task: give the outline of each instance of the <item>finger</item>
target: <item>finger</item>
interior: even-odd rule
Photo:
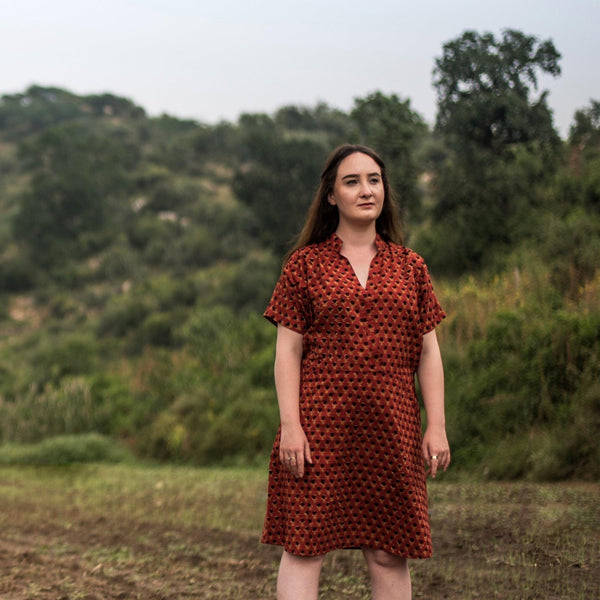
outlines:
[[[422,451],[423,459],[428,468],[429,466],[430,468],[430,453],[428,449],[424,447],[423,447]]]
[[[448,452],[445,458],[444,467],[444,471],[446,471],[450,464],[451,460],[451,456],[449,452]]]
[[[432,455],[430,459],[431,471],[431,478],[435,478],[439,465],[439,459],[438,455],[434,454],[435,455]]]
[[[444,450],[437,452],[438,462],[438,469],[446,470],[449,464],[450,460],[450,458],[449,451],[445,450]]]
[[[299,454],[297,453],[292,455],[288,456],[286,461],[286,465],[291,474],[295,476],[302,477],[304,467],[302,459],[298,459]]]
[[[308,445],[308,441],[305,446],[305,457],[306,461],[310,464],[313,464],[312,457],[309,444]]]
[[[305,465],[304,458],[303,454],[299,454],[297,455],[296,468],[296,474],[299,478],[303,477],[304,473],[304,469]]]

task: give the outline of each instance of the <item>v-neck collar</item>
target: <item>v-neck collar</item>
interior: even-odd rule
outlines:
[[[377,232],[375,239],[376,253],[370,263],[365,286],[362,285],[348,258],[342,255],[341,250],[343,245],[343,241],[334,231],[325,243],[327,248],[336,255],[340,260],[344,260],[347,264],[352,276],[363,293],[367,293],[369,289],[369,283],[372,279],[379,271],[387,249],[388,245]]]
[[[327,247],[335,251],[341,255],[341,250],[343,245],[343,241],[334,231],[325,242]],[[376,233],[375,244],[377,252],[376,256],[383,253],[387,249],[388,245],[386,241],[381,237],[379,233]]]

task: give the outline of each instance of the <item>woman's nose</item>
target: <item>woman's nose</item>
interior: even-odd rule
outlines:
[[[367,197],[372,195],[372,190],[370,185],[368,181],[365,181],[361,183],[361,195]]]

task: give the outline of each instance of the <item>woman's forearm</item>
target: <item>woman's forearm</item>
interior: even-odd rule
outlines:
[[[280,414],[280,418],[282,426],[295,426],[300,424],[299,405],[300,373],[302,354],[302,335],[288,329],[279,326],[278,331],[274,372],[276,390]]]
[[[434,330],[424,335],[423,349],[417,374],[427,417],[427,425],[436,427],[445,428],[444,389],[444,375],[441,354]]]

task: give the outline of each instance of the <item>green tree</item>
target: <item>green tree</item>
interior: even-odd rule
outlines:
[[[560,56],[551,41],[540,42],[535,38],[514,30],[505,30],[498,41],[491,33],[480,34],[470,31],[444,45],[442,57],[435,60],[434,83],[438,96],[437,135],[446,148],[446,154],[435,165],[436,201],[431,213],[433,228],[421,234],[420,242],[426,250],[431,266],[439,270],[458,272],[477,268],[499,257],[517,241],[529,235],[534,226],[534,208],[542,202],[536,190],[554,174],[563,147],[552,123],[552,116],[546,102],[546,91],[534,98],[539,72],[557,76],[560,72],[558,61]]]
[[[571,144],[577,144],[585,147],[600,146],[600,101],[590,100],[590,106],[584,109],[576,110],[574,117],[574,122],[570,129],[569,140]]]
[[[362,140],[377,150],[386,160],[393,188],[398,193],[403,212],[407,217],[415,217],[419,215],[420,201],[417,185],[420,172],[416,151],[427,132],[427,128],[421,116],[410,108],[410,100],[403,101],[395,94],[388,96],[378,91],[363,98],[356,98],[351,118],[356,122]]]
[[[34,258],[44,265],[93,252],[106,241],[109,225],[117,207],[116,198],[123,190],[126,183],[125,171],[136,159],[136,152],[129,146],[106,136],[99,136],[80,124],[71,123],[50,128],[33,141],[22,146],[22,157],[33,174],[30,187],[24,196],[14,222],[14,233],[18,240],[26,243]]]
[[[82,113],[80,99],[73,94],[62,89],[51,87],[31,86],[23,93],[2,96],[0,100],[0,128],[7,137],[17,139],[25,134],[42,130],[48,127],[80,117]]]
[[[438,101],[437,130],[456,138],[459,145],[470,142],[499,154],[508,146],[533,140],[554,145],[558,138],[553,126],[551,114],[546,101],[548,92],[542,91],[537,98],[532,97],[532,91],[537,90],[539,74],[560,75],[559,54],[551,40],[540,42],[537,38],[512,29],[506,29],[499,40],[490,33],[479,34],[473,31],[466,31],[460,37],[445,44],[442,57],[435,60],[433,84],[437,92]]]
[[[314,108],[292,105],[282,107],[275,114],[274,119],[277,125],[291,132],[297,132],[305,136],[312,134],[320,135],[332,148],[356,136],[355,124],[349,115],[337,109],[329,107],[326,103],[320,102]]]
[[[587,210],[600,214],[600,102],[592,99],[588,107],[576,111],[569,135],[569,161],[562,177],[557,179],[554,191],[564,210],[569,210],[578,205],[582,206]]]
[[[243,129],[243,145],[240,152],[243,162],[236,174],[233,184],[234,190],[239,199],[250,208],[256,217],[257,229],[256,234],[259,240],[278,255],[282,256],[300,230],[317,185],[322,164],[329,150],[324,144],[309,138],[288,137],[268,115],[244,115],[240,120],[240,125]]]

